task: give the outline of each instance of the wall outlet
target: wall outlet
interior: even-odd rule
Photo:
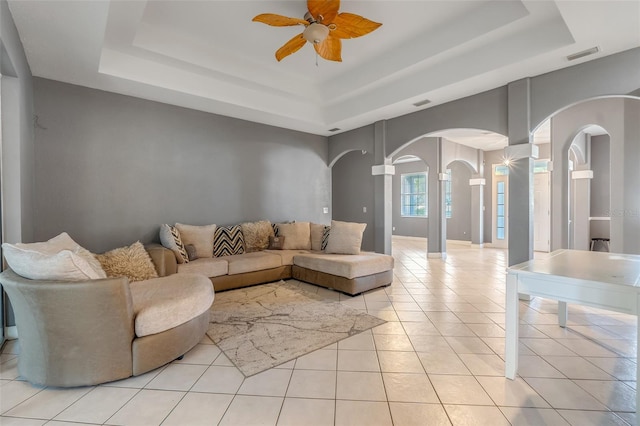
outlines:
[[[329,212],[329,208],[327,207],[323,207],[323,212],[324,214],[328,214]]]
[[[397,229],[394,227],[392,227],[392,231],[395,231]]]
[[[367,211],[367,210],[366,206],[362,208],[363,213],[366,213]]]

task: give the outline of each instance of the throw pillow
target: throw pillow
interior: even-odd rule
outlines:
[[[185,250],[186,250],[188,256],[188,260],[191,261],[198,259],[196,251],[195,246],[191,244],[189,244],[185,246]]]
[[[154,263],[142,244],[139,241],[127,247],[118,248],[96,256],[100,262],[108,277],[127,277],[131,282],[144,280],[158,277]]]
[[[325,251],[326,253],[345,254],[359,254],[362,241],[363,233],[367,224],[361,223],[344,222],[332,220],[330,233]]]
[[[241,224],[242,231],[245,242],[245,248],[246,252],[254,252],[263,250],[268,248],[269,244],[269,236],[275,236],[273,228],[271,225],[270,221],[260,221],[256,222],[249,222]]]
[[[3,252],[8,264],[14,272],[28,279],[44,280],[80,281],[84,280],[105,278],[106,275],[99,263],[91,253],[76,243],[67,233],[63,233],[45,242],[32,243],[2,244]]]
[[[321,250],[325,250],[327,245],[331,229],[331,227],[326,225],[325,225],[323,229],[322,240],[321,246]]]
[[[160,226],[159,236],[161,243],[164,247],[173,251],[178,264],[188,263],[190,259],[189,259],[180,235],[180,232],[173,226],[166,224]]]
[[[320,251],[322,244],[322,238],[324,229],[324,225],[314,223],[310,223],[310,232],[311,246],[311,250],[316,251]]]
[[[270,236],[269,239],[269,244],[268,249],[273,250],[283,250],[284,248],[285,241],[285,237],[281,236]]]
[[[198,258],[209,258],[213,257],[213,245],[216,226],[215,224],[202,226],[198,226],[176,223],[175,225],[179,232],[184,244],[191,244],[195,246],[196,252]]]
[[[296,222],[294,223],[279,223],[279,235],[286,238],[283,244],[283,249],[290,250],[311,250],[311,245],[310,222]]]
[[[316,251],[321,251],[325,250],[329,235],[330,227],[322,224],[310,223],[311,245],[311,250]]]
[[[240,254],[245,253],[245,243],[241,225],[227,226],[222,226],[216,227],[214,238],[213,251],[213,256],[218,257]]]

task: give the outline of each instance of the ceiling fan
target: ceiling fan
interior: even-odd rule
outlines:
[[[340,0],[307,0],[308,12],[304,15],[304,19],[292,18],[280,15],[267,13],[258,15],[252,19],[256,22],[260,22],[273,26],[289,26],[302,25],[306,27],[302,33],[295,36],[275,52],[276,59],[280,61],[287,56],[297,51],[307,42],[312,43],[318,55],[327,60],[341,62],[341,40],[359,37],[368,34],[382,25],[355,14],[349,13],[338,13],[340,6]]]

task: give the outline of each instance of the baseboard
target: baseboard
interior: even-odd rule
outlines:
[[[427,253],[427,258],[436,259],[446,259],[446,252],[444,253],[439,252],[436,252],[432,253]]]
[[[14,340],[18,339],[18,334],[17,327],[15,326],[9,326],[4,328],[4,332],[6,340]]]
[[[447,244],[468,245],[471,245],[471,241],[461,240],[454,240],[448,239],[446,240]]]

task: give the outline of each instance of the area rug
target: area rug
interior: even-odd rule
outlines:
[[[284,363],[303,355],[384,323],[385,321],[337,302],[328,300],[303,290],[293,283],[280,282],[217,293],[211,311],[210,327],[207,334],[243,374],[247,377]]]

